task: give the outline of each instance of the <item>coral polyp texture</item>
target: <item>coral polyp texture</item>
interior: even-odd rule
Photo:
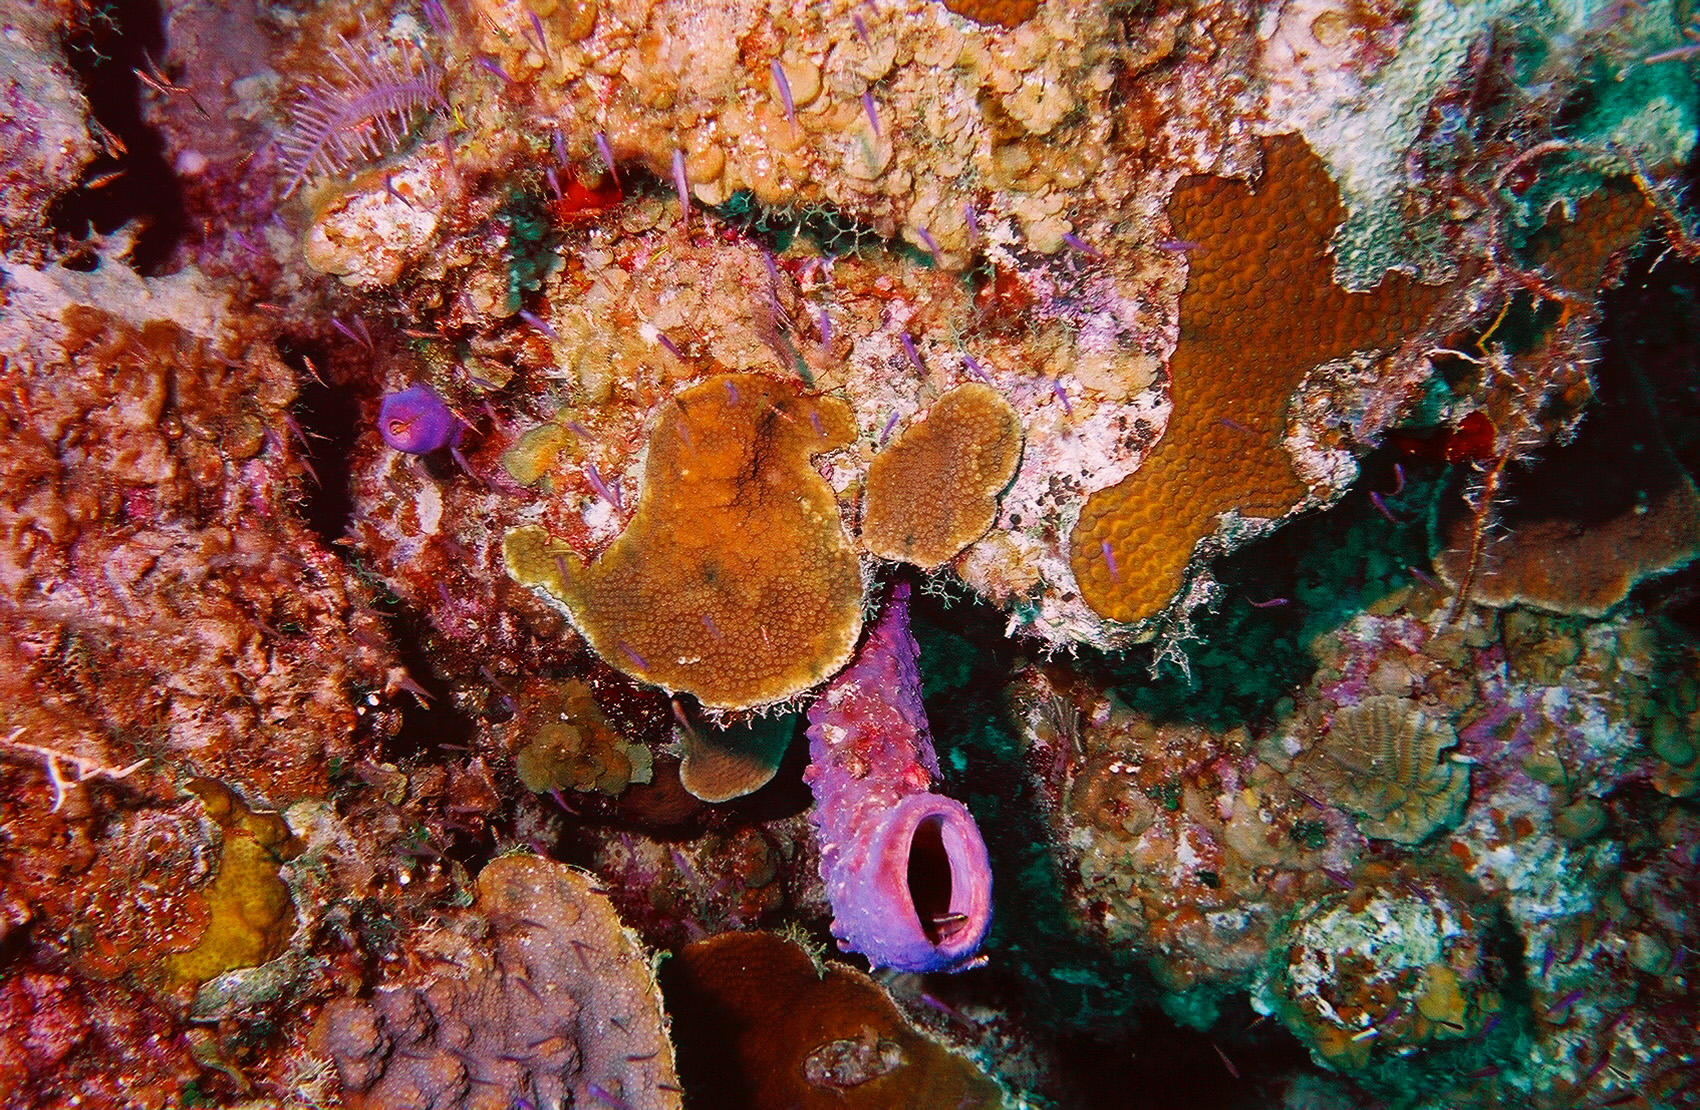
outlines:
[[[0,1103],[11,1106],[784,1110],[1144,1105],[1699,1110],[1695,907],[1700,904],[1700,223],[1692,190],[1700,52],[1694,0],[1186,0],[294,0],[286,4],[6,0],[0,44]]]
[[[650,439],[643,494],[620,538],[587,567],[552,543],[540,528],[510,530],[503,547],[510,574],[560,604],[602,658],[643,681],[692,694],[710,708],[747,709],[787,699],[820,682],[847,661],[861,627],[862,575],[829,486],[809,465],[809,457],[843,446],[851,437],[849,414],[842,402],[805,396],[797,383],[740,373],[718,375],[679,393],[662,411]]]
[[[1020,458],[1021,432],[1016,412],[993,388],[976,382],[952,388],[928,410],[923,421],[905,430],[868,465],[867,499],[861,533],[865,547],[877,555],[934,570],[990,530],[997,514],[997,498],[1013,478]]]
[[[1286,138],[1266,143],[1262,174],[1254,185],[1215,177],[1182,181],[1167,202],[1175,237],[1188,244],[1189,276],[1181,301],[1180,340],[1170,364],[1173,409],[1162,439],[1136,473],[1089,498],[1071,535],[1071,566],[1089,605],[1108,618],[1130,623],[1157,616],[1179,592],[1196,544],[1215,533],[1224,515],[1261,522],[1280,518],[1304,502],[1310,490],[1287,451],[1290,400],[1313,368],[1359,351],[1391,349],[1420,327],[1438,303],[1442,289],[1420,285],[1403,273],[1388,274],[1372,292],[1353,293],[1335,284],[1329,246],[1341,216],[1337,187],[1302,140]]]
[[[1455,732],[1445,721],[1432,719],[1419,705],[1402,696],[1378,695],[1341,708],[1330,720],[1326,734],[1296,763],[1294,780],[1315,795],[1330,798],[1357,816],[1359,828],[1369,837],[1412,844],[1458,821],[1468,795],[1469,767],[1452,761],[1447,750],[1458,742]]]

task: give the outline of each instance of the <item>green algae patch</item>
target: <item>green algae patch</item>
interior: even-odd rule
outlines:
[[[279,866],[300,851],[284,820],[276,813],[256,813],[248,809],[227,787],[209,779],[196,779],[189,788],[201,798],[209,817],[223,828],[223,841],[218,870],[210,884],[200,892],[209,910],[209,922],[199,941],[189,950],[166,957],[161,966],[166,978],[175,984],[196,986],[228,971],[262,964],[283,953],[296,924],[295,908],[288,888],[279,875]]]

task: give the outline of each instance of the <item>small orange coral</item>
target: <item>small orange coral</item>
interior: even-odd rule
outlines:
[[[947,392],[935,402],[924,419],[907,427],[897,440],[875,457],[868,471],[866,507],[862,535],[865,547],[875,555],[936,569],[985,533],[996,519],[998,496],[1014,478],[1022,447],[1022,426],[1012,406],[990,386],[968,382]]]
[[[1105,617],[1128,623],[1157,615],[1178,591],[1196,543],[1213,532],[1222,513],[1276,519],[1297,506],[1307,493],[1283,448],[1289,399],[1312,368],[1352,352],[1393,346],[1425,320],[1443,292],[1394,272],[1370,292],[1349,292],[1335,284],[1328,244],[1341,215],[1338,190],[1319,159],[1295,136],[1267,142],[1264,174],[1256,190],[1241,181],[1213,177],[1187,179],[1174,190],[1168,209],[1176,238],[1199,244],[1190,256],[1191,274],[1181,305],[1180,340],[1171,364],[1173,412],[1163,439],[1135,474],[1090,498],[1071,537],[1071,565],[1088,605]]]
[[[1037,13],[1039,0],[943,0],[944,5],[949,11],[982,25],[993,25],[1013,29]]]
[[[712,709],[745,709],[782,701],[825,679],[847,662],[860,632],[863,582],[857,556],[842,525],[834,493],[810,464],[810,456],[846,445],[855,436],[851,412],[841,400],[804,394],[799,384],[752,374],[725,374],[695,384],[664,404],[650,441],[640,503],[622,535],[588,567],[537,526],[515,527],[504,538],[504,555],[510,576],[558,603],[600,656],[627,674],[669,690],[690,692]]]
[[[883,988],[859,970],[834,962],[821,969],[799,945],[768,932],[724,933],[687,946],[663,967],[668,997],[680,1016],[676,1029],[682,1077],[717,1105],[738,1105],[754,1110],[905,1110],[928,1107],[974,1109],[1006,1106],[1001,1089],[966,1060],[919,1033],[904,1019]]]

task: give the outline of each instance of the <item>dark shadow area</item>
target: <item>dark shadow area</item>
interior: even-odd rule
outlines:
[[[1407,457],[1386,447],[1361,460],[1361,477],[1334,507],[1287,522],[1271,534],[1214,561],[1211,570],[1223,593],[1214,607],[1193,614],[1194,636],[1181,644],[1190,676],[1177,664],[1166,660],[1153,667],[1156,645],[1139,645],[1118,656],[1082,652],[1085,669],[1100,672],[1130,707],[1161,722],[1184,721],[1218,729],[1267,723],[1279,702],[1307,683],[1316,666],[1308,644],[1376,601],[1416,582],[1429,566],[1428,509],[1449,478],[1446,468]]]
[[[911,841],[907,864],[906,884],[924,932],[933,944],[939,944],[948,933],[941,925],[951,911],[952,873],[949,855],[941,836],[942,818],[930,817],[920,823]]]
[[[310,470],[301,509],[305,522],[329,551],[345,551],[338,543],[346,536],[353,517],[352,471],[354,448],[358,438],[360,406],[356,391],[320,378],[313,368],[327,365],[323,352],[309,345],[279,340],[279,351],[283,361],[295,371],[299,389],[291,414],[300,433],[297,443]]]
[[[1065,1105],[1071,1110],[1169,1110],[1179,1104],[1197,1110],[1258,1110],[1282,1104],[1282,1092],[1299,1073],[1325,1074],[1311,1061],[1305,1048],[1277,1022],[1260,1020],[1242,997],[1226,1001],[1223,1014],[1209,1032],[1178,1025],[1157,1009],[1147,1012],[1139,1027],[1108,1041],[1081,1034],[1064,1038],[1059,1045],[1065,1069],[1074,1086]]]
[[[135,71],[150,72],[166,52],[162,12],[158,0],[115,0],[102,4],[81,5],[62,38],[67,59],[88,101],[95,121],[117,141],[107,141],[108,152],[93,160],[76,186],[55,200],[48,220],[68,251],[65,264],[74,269],[91,269],[99,262],[89,251],[77,251],[74,245],[94,234],[107,235],[134,221],[141,226],[128,257],[129,264],[145,277],[160,274],[188,229],[182,191],[167,157],[161,136],[145,122],[141,106],[145,88]]]

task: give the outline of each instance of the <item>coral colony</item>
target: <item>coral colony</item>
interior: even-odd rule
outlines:
[[[561,1110],[1103,1110],[1135,1107],[1700,1109],[1700,235],[1693,151],[1700,128],[1700,22],[1691,0],[305,0],[235,4],[7,0],[0,14],[0,1096],[5,1107]]]

